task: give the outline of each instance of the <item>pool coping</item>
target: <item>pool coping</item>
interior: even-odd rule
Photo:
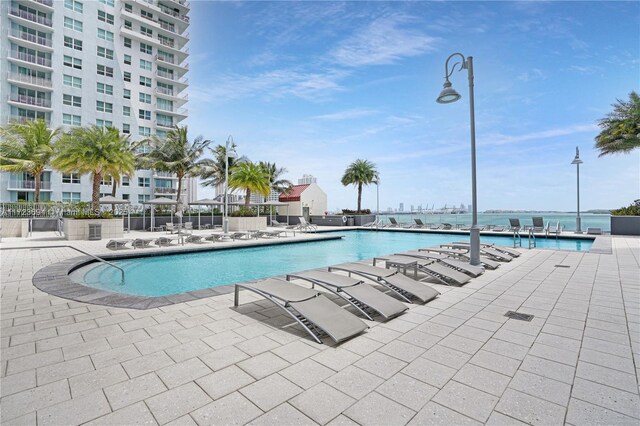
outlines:
[[[37,271],[32,278],[33,285],[40,290],[57,297],[80,302],[105,306],[143,310],[165,306],[220,295],[233,293],[235,284],[212,287],[164,296],[142,296],[123,294],[94,288],[72,281],[69,276],[70,273],[84,266],[98,262],[95,258],[88,256],[79,256],[46,266]],[[222,247],[208,246],[198,246],[171,250],[151,251],[120,252],[100,256],[105,260],[114,260],[204,252],[230,250],[280,245],[285,244],[298,244],[340,239],[340,235],[328,236],[318,236],[301,240],[293,240],[273,241]]]

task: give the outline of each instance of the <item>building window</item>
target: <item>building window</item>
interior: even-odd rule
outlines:
[[[129,177],[127,176],[122,176],[121,181],[121,186],[126,187],[124,186],[128,187],[130,184]]]
[[[139,110],[139,118],[141,119],[150,120],[151,118],[151,111],[140,109]]]
[[[100,83],[98,81],[97,86],[97,92],[100,93],[109,95],[113,95],[113,86],[108,84]]]
[[[130,55],[125,54],[124,57],[124,62],[126,65],[130,65],[132,64],[132,60]]]
[[[152,86],[152,79],[147,77],[141,76],[140,75],[139,82],[139,83],[141,86],[150,87]]]
[[[112,185],[112,178],[109,174],[108,176],[103,176],[101,180],[101,185]]]
[[[124,7],[126,12],[133,12],[133,8],[131,4],[127,3],[125,3]]]
[[[114,0],[99,0],[99,2],[108,6],[114,7]]]
[[[65,203],[77,203],[81,201],[81,193],[79,192],[62,192],[62,202]]]
[[[123,77],[124,81],[129,82],[131,82],[131,73],[126,71],[123,73]]]
[[[113,41],[114,39],[114,33],[103,29],[98,29],[98,38],[101,39],[109,41]]]
[[[114,68],[106,66],[97,64],[97,73],[98,75],[102,75],[108,77],[113,77],[113,69]]]
[[[151,135],[151,129],[148,127],[139,126],[139,133],[137,133],[141,136],[145,136],[147,137]]]
[[[140,52],[148,54],[152,54],[152,46],[144,43],[140,43]]]
[[[153,14],[145,10],[141,10],[141,16],[147,19],[152,20],[153,20]]]
[[[140,68],[144,70],[151,71],[152,69],[152,63],[153,62],[142,59],[140,59]]]
[[[63,123],[64,125],[73,126],[81,126],[81,116],[77,115],[65,114],[63,114]]]
[[[113,104],[111,103],[100,101],[96,101],[96,110],[100,112],[111,113],[113,112]]]
[[[111,127],[113,127],[113,125],[112,121],[99,119],[96,119],[96,126],[104,128]]]
[[[130,124],[123,123],[122,128],[122,133],[125,134],[130,134]]]
[[[128,30],[132,30],[132,22],[128,20],[124,20],[124,28]]]
[[[76,107],[81,107],[81,97],[77,96],[67,95],[69,94],[63,94],[63,104],[66,105]]]
[[[63,83],[64,85],[76,88],[82,88],[82,80],[81,78],[68,75],[64,74],[66,75],[63,75]]]
[[[132,46],[132,40],[129,38],[124,38],[123,43],[124,43],[124,47],[129,48],[133,47]]]
[[[131,93],[130,89],[124,89],[123,92],[123,98],[126,99],[131,99]]]
[[[130,116],[130,107],[128,106],[123,106],[123,116],[128,116],[126,117]]]
[[[73,184],[80,184],[80,175],[76,173],[71,173],[67,174],[63,174],[62,177],[62,183]]]
[[[82,21],[76,20],[65,16],[64,19],[64,27],[70,29],[80,32],[84,31],[83,30],[83,25]]]
[[[64,46],[70,48],[80,51],[82,51],[82,41],[68,36],[64,36]]]
[[[74,57],[68,55],[64,55],[63,60],[63,64],[68,67],[71,67],[75,69],[82,69],[82,60],[78,58],[74,58]]]
[[[138,203],[141,203],[149,201],[150,197],[150,195],[148,194],[138,194]]]
[[[150,187],[150,178],[142,177],[138,177],[138,186],[141,187]]]
[[[153,33],[152,29],[148,28],[144,26],[140,26],[140,30],[141,34],[142,34],[149,37],[153,37]]]
[[[98,10],[98,20],[104,22],[108,24],[114,24],[114,15],[105,12],[101,10]]]
[[[151,104],[152,102],[152,98],[150,94],[146,94],[141,92],[140,94],[139,92],[139,101],[143,103]]]
[[[106,48],[98,46],[97,49],[97,56],[112,60],[114,57],[114,51],[111,49]]]
[[[123,200],[124,200],[128,201],[130,198],[130,194],[126,194],[125,193],[121,194]]]
[[[84,12],[83,11],[83,5],[81,2],[74,0],[64,0],[64,7],[71,10],[80,13]]]

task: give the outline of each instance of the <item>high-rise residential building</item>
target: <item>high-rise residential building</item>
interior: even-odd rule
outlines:
[[[9,123],[42,119],[52,128],[60,127],[65,130],[78,126],[94,125],[115,127],[135,141],[154,135],[162,137],[186,118],[188,57],[189,2],[184,0],[1,0],[0,5],[0,53],[0,127]],[[161,196],[174,198],[177,194],[177,179],[174,175],[148,170],[138,170],[132,178],[124,178],[117,192],[118,196],[135,203]],[[64,174],[48,169],[42,177],[40,199],[66,202],[89,201],[92,189],[89,175]],[[33,200],[35,181],[29,173],[3,173],[0,179],[0,200],[5,201]],[[197,181],[186,178],[183,182],[184,201],[196,198]],[[111,194],[110,179],[106,176],[100,189],[103,194]]]
[[[311,175],[304,174],[302,178],[298,179],[298,185],[303,185],[308,184],[317,183],[317,178]]]
[[[404,212],[404,203],[399,203],[399,207],[398,212]]]

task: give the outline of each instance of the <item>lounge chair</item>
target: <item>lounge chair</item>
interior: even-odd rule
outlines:
[[[132,241],[132,246],[134,249],[141,248],[147,248],[151,247],[150,244],[155,240],[152,238],[137,238]]]
[[[393,255],[374,258],[374,262],[377,260],[383,260],[385,263],[387,268],[394,267],[405,264],[406,261],[410,259],[416,261],[415,265],[416,270],[424,273],[436,279],[446,285],[451,285],[462,286],[470,280],[469,276],[463,273],[438,263],[437,261],[431,260],[424,260],[401,255]]]
[[[192,231],[193,229],[193,223],[191,222],[185,222],[183,225],[183,230],[188,231]]]
[[[286,227],[289,225],[282,223],[281,223],[274,219],[272,219],[271,222],[270,226],[275,227]]]
[[[272,279],[268,279],[250,284],[235,284],[234,307],[239,305],[239,289],[245,289],[257,293],[276,305],[307,331],[316,342],[321,343],[320,336],[324,333],[337,343],[346,340],[359,334],[369,327],[360,319],[346,310],[342,309],[319,292],[280,280]]]
[[[379,225],[377,220],[376,220],[367,223],[360,226],[364,227],[368,227],[366,228],[374,227],[378,225]]]
[[[364,315],[367,319],[373,320],[369,312],[376,312],[382,316],[385,320],[398,316],[408,309],[403,303],[376,289],[360,280],[326,271],[313,270],[290,274],[285,277],[289,281],[292,279],[300,279],[310,282],[312,286],[317,285],[343,298],[357,310]]]
[[[543,217],[532,217],[532,223],[533,225],[531,229],[535,232],[543,232],[545,231],[545,227],[543,219]]]
[[[513,256],[495,249],[491,247],[483,247],[481,244],[480,249],[480,253],[493,259],[504,262],[509,262],[513,260]],[[457,248],[470,249],[469,243],[448,243],[446,244],[441,244],[440,247],[447,248],[451,248],[455,249]]]
[[[168,237],[158,237],[154,242],[157,246],[161,247],[164,246],[168,246],[172,245],[173,242],[177,240],[176,238]]]
[[[445,254],[445,255],[464,260],[468,262],[470,260],[469,255],[469,249],[447,249],[439,247],[428,247],[426,248],[420,248],[419,251],[434,253]],[[500,262],[490,259],[485,256],[480,256],[480,261],[483,266],[489,269],[494,270],[500,266]]]
[[[187,236],[186,235],[185,241],[189,243],[196,243],[201,244],[205,242],[203,240],[202,242],[203,236],[201,235],[197,235],[191,234]]]
[[[556,224],[555,227],[552,226],[550,221],[549,221],[546,226],[545,233],[546,238],[548,238],[550,234],[554,234],[556,239],[558,238],[558,235],[560,235],[562,231],[562,228],[559,222],[559,220]]]
[[[332,266],[328,268],[331,271],[335,270],[349,273],[349,275],[355,274],[371,280],[390,289],[400,297],[406,301],[411,303],[412,299],[416,299],[422,303],[425,303],[437,297],[440,293],[428,285],[412,279],[398,272],[389,269],[381,268],[358,262]]]
[[[517,257],[522,256],[520,252],[514,249],[505,246],[499,245],[497,245],[493,243],[480,243],[480,246],[484,248],[492,248],[502,252],[506,253],[512,257]],[[454,244],[460,244],[469,246],[470,243],[467,241],[460,241],[458,242],[454,242]]]
[[[176,229],[173,223],[167,223],[165,224],[166,230],[166,232],[172,234]]]
[[[115,240],[111,240],[106,244],[106,248],[114,250],[127,248],[125,245],[133,240],[127,239],[117,239]]]
[[[237,231],[239,232],[233,232],[229,234],[229,237],[233,239],[234,240],[250,240],[256,238],[257,240],[257,237],[255,237],[256,233],[248,232],[250,231],[243,232]]]
[[[396,228],[401,226],[399,224],[394,217],[389,217],[388,219],[390,223],[384,226],[390,228]]]
[[[505,231],[506,227],[502,225],[496,225],[498,226],[494,226],[491,230],[497,232],[501,232]]]
[[[214,242],[219,241],[221,241],[224,236],[224,234],[212,234],[210,235],[205,237],[205,240]]]
[[[311,231],[317,231],[317,226],[306,221],[307,220],[303,217],[299,217],[299,225],[298,229],[299,229],[306,232]]]
[[[586,233],[589,235],[602,235],[603,233],[602,228],[596,227],[588,227]]]
[[[422,220],[420,219],[414,218],[415,226],[413,227],[418,228],[427,228],[427,224],[424,224]]]
[[[484,267],[471,265],[469,263],[454,259],[443,254],[414,251],[407,251],[409,252],[397,253],[397,255],[414,257],[425,260],[432,260],[437,261],[447,266],[467,274],[473,277],[477,277],[485,272]]]
[[[519,231],[523,228],[522,227],[518,218],[509,218],[509,221],[510,225],[508,230],[511,231]]]
[[[286,237],[286,231],[282,230],[275,230],[271,231],[265,230],[267,231],[258,231],[258,232],[254,234],[255,238],[279,238],[283,236],[284,233]]]

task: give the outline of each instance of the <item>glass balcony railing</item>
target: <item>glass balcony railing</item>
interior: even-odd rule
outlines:
[[[9,57],[15,59],[35,64],[51,68],[53,62],[49,59],[26,53],[13,50],[9,51]]]
[[[50,88],[52,87],[52,80],[24,74],[16,73],[8,73],[8,81],[20,82],[33,85]]]
[[[15,28],[12,28],[9,33],[10,36],[31,42],[37,44],[44,46],[52,47],[52,40],[47,38],[38,36]]]
[[[158,4],[159,9],[164,13],[171,16],[179,19],[187,23],[189,23],[189,17],[178,12],[168,7],[161,4]]]
[[[8,185],[8,189],[36,189],[36,184],[34,180],[10,179]],[[51,190],[51,181],[40,181],[40,190]]]
[[[36,121],[36,120],[40,119],[44,120],[47,126],[50,126],[50,120],[48,119],[43,118],[39,117],[31,117],[16,115],[13,114],[9,116],[9,121],[13,123],[24,124],[30,122]]]
[[[188,99],[188,94],[186,93],[180,93],[180,91],[172,89],[169,89],[161,87],[156,87],[155,90],[156,95],[161,95],[167,96],[185,101],[189,100]]]
[[[11,7],[10,12],[11,15],[15,16],[37,23],[45,26],[52,27],[52,20],[49,18],[37,15],[33,13],[19,9],[18,7]]]
[[[16,102],[27,105],[47,108],[51,108],[51,99],[44,99],[31,96],[23,95],[12,93],[9,97],[10,101]]]
[[[53,6],[53,0],[32,0],[36,2],[52,8]]]

